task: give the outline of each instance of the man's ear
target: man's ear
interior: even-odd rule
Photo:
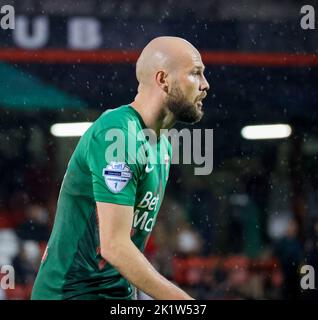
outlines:
[[[163,71],[158,71],[156,75],[156,82],[159,87],[165,92],[168,92],[169,87],[167,73]]]

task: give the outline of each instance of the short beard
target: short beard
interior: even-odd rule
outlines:
[[[195,104],[188,101],[183,93],[179,87],[175,86],[168,95],[166,99],[166,104],[169,110],[174,116],[176,121],[185,123],[189,123],[193,124],[201,120],[203,115],[203,111],[197,108]]]

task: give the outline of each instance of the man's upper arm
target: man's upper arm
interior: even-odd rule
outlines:
[[[106,149],[113,143],[105,140],[106,130],[93,135],[88,147],[87,160],[92,177],[92,184],[94,197],[97,207],[101,247],[101,251],[105,253],[105,250],[113,249],[117,244],[130,239],[130,235],[133,218],[133,208],[135,203],[137,184],[141,174],[142,169],[140,164],[133,157],[135,156],[128,153],[127,142],[126,138],[126,145],[122,147],[125,151],[124,158],[119,161],[111,157],[111,155],[106,156]]]
[[[133,207],[129,206],[115,204],[111,203],[97,202],[97,210],[99,222],[100,239],[101,245],[101,251],[105,250],[110,249],[114,246],[123,242],[123,241],[130,240],[130,235],[133,218]]]

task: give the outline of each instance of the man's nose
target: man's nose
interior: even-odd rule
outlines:
[[[208,91],[210,88],[210,86],[206,78],[204,77],[203,76],[203,81],[201,83],[201,88],[200,86],[201,91]]]

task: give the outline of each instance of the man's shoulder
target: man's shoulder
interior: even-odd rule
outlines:
[[[95,134],[104,133],[108,130],[113,128],[117,128],[121,129],[125,131],[130,131],[131,127],[134,126],[139,130],[140,123],[138,118],[132,108],[128,105],[123,105],[119,107],[114,109],[108,109],[93,123],[91,132]]]

